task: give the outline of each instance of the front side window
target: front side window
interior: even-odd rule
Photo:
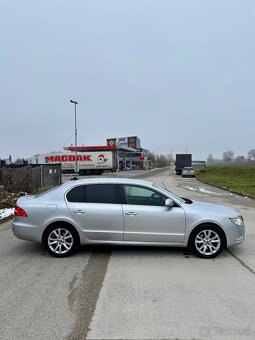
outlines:
[[[123,189],[125,198],[127,204],[135,205],[139,205],[160,206],[164,206],[165,204],[166,197],[163,195],[153,190],[143,187],[139,186],[127,185],[123,185]]]

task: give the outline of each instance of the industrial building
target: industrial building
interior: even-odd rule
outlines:
[[[141,144],[140,139],[136,136],[126,137],[110,138],[106,140],[106,146],[84,146],[84,145],[76,147],[72,145],[68,147],[64,147],[64,150],[81,153],[84,152],[102,152],[111,151],[113,152],[117,170],[144,170],[149,169],[153,167],[149,158],[149,154],[148,150],[141,148]]]

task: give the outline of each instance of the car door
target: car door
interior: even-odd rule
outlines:
[[[124,241],[143,242],[165,242],[178,244],[184,242],[185,232],[185,213],[182,207],[181,207],[176,204],[171,208],[165,207],[165,201],[167,197],[160,193],[150,188],[134,185],[122,185],[124,224]]]
[[[112,184],[89,184],[73,187],[66,195],[66,203],[71,215],[76,223],[80,228],[87,239],[101,241],[118,241],[123,240],[123,215],[122,206],[120,203],[118,191],[116,185]]]

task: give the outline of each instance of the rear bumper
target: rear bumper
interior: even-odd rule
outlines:
[[[12,223],[12,231],[15,237],[16,237],[23,240],[33,241],[41,243],[42,241],[42,235],[43,231],[41,227],[29,226],[22,225],[22,223],[13,221],[15,222]]]

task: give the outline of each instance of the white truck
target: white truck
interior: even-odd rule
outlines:
[[[75,171],[76,161],[77,163],[77,170],[80,175],[101,175],[105,171],[116,171],[116,156],[114,152],[110,151],[101,152],[99,151],[92,151],[90,152],[77,152],[77,154],[74,152],[54,152],[46,154],[39,154],[32,157],[28,162],[34,164],[61,164],[62,172],[68,173],[74,173]]]

